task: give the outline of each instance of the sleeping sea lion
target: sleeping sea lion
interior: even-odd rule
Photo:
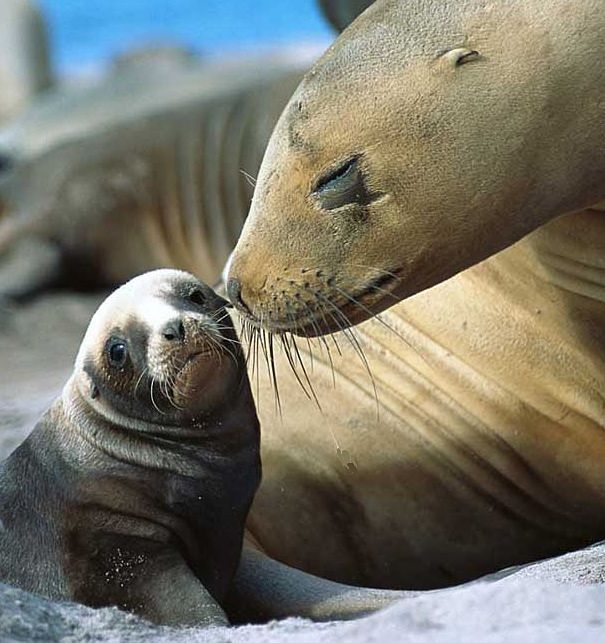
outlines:
[[[306,399],[285,357],[274,350],[283,421],[274,416],[271,376],[260,373],[257,400],[263,431],[264,478],[247,523],[260,549],[283,562],[342,581],[392,587],[428,588],[452,584],[504,567],[569,550],[605,538],[605,221],[602,204],[605,200],[605,16],[601,1],[484,0],[378,0],[347,28],[303,80],[277,124],[260,171],[250,213],[228,269],[228,293],[249,326],[269,331],[274,344],[293,345],[289,332],[308,337],[298,348],[323,412]],[[289,360],[309,389],[294,349]]]
[[[0,134],[0,296],[21,297],[56,284],[80,288],[119,284],[141,272],[162,266],[188,270],[207,282],[214,283],[238,236],[250,203],[253,181],[274,124],[308,64],[310,53],[299,54],[293,49],[269,55],[230,59],[212,63],[187,59],[159,65],[130,62],[91,86],[62,88],[48,94]]]

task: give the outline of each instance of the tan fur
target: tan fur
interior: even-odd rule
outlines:
[[[398,334],[373,319],[356,328],[374,378],[380,408],[377,416],[372,383],[352,348],[331,351],[338,385],[331,391],[331,370],[320,340],[310,340],[315,357],[312,381],[324,408],[322,414],[304,397],[283,356],[278,356],[283,422],[273,412],[270,379],[261,373],[259,381],[265,479],[252,510],[249,527],[259,545],[274,558],[335,579],[382,586],[435,587],[573,548],[605,537],[605,439],[605,222],[598,206],[605,198],[604,11],[598,0],[566,1],[470,0],[453,3],[380,0],[349,27],[306,77],[277,125],[261,169],[250,215],[234,254],[228,278],[240,280],[243,303],[265,328],[311,335],[337,329],[340,311],[356,324],[389,307],[383,318]],[[351,155],[358,155],[368,191],[380,196],[367,205],[325,210],[314,193],[319,178]],[[460,56],[475,51],[467,63],[457,67]],[[350,296],[362,296],[362,306],[351,304]],[[378,276],[386,279],[379,288],[371,288]]]

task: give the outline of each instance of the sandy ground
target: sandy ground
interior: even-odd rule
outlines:
[[[296,619],[252,627],[174,630],[154,627],[115,609],[93,610],[77,605],[53,603],[0,584],[0,641],[141,641],[217,642],[230,641],[246,643],[328,641],[366,641],[455,642],[473,640],[490,641],[605,641],[605,545],[598,546],[530,566],[501,578],[437,592],[431,592],[402,602],[378,614],[355,622],[318,624]],[[100,296],[55,294],[43,297],[32,304],[0,311],[0,458],[6,457],[24,438],[53,398],[58,394],[71,369],[71,365],[89,319],[100,300]]]

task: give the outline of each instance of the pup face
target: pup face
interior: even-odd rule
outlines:
[[[244,361],[232,323],[224,307],[225,302],[208,287],[189,274],[173,270],[158,270],[137,277],[114,292],[100,307],[93,317],[82,343],[76,362],[78,380],[86,383],[92,404],[107,412],[158,424],[181,424],[194,421],[220,403],[245,374]]]

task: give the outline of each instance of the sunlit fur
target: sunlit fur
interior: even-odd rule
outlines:
[[[298,568],[349,582],[393,587],[426,588],[455,583],[500,568],[560,553],[605,538],[605,410],[605,217],[605,120],[603,116],[605,17],[601,1],[483,0],[379,0],[341,35],[300,85],[276,128],[261,169],[250,215],[230,263],[227,278],[239,281],[242,302],[234,297],[252,337],[251,362],[269,361],[252,380],[261,416],[266,474],[248,522],[256,542],[271,555]],[[317,194],[318,185],[350,158],[358,158],[368,193],[383,195],[368,204],[326,209]],[[321,409],[300,388],[313,397],[292,344],[294,340]],[[273,413],[276,383],[282,408],[281,419]],[[289,356],[278,346],[290,344]]]

